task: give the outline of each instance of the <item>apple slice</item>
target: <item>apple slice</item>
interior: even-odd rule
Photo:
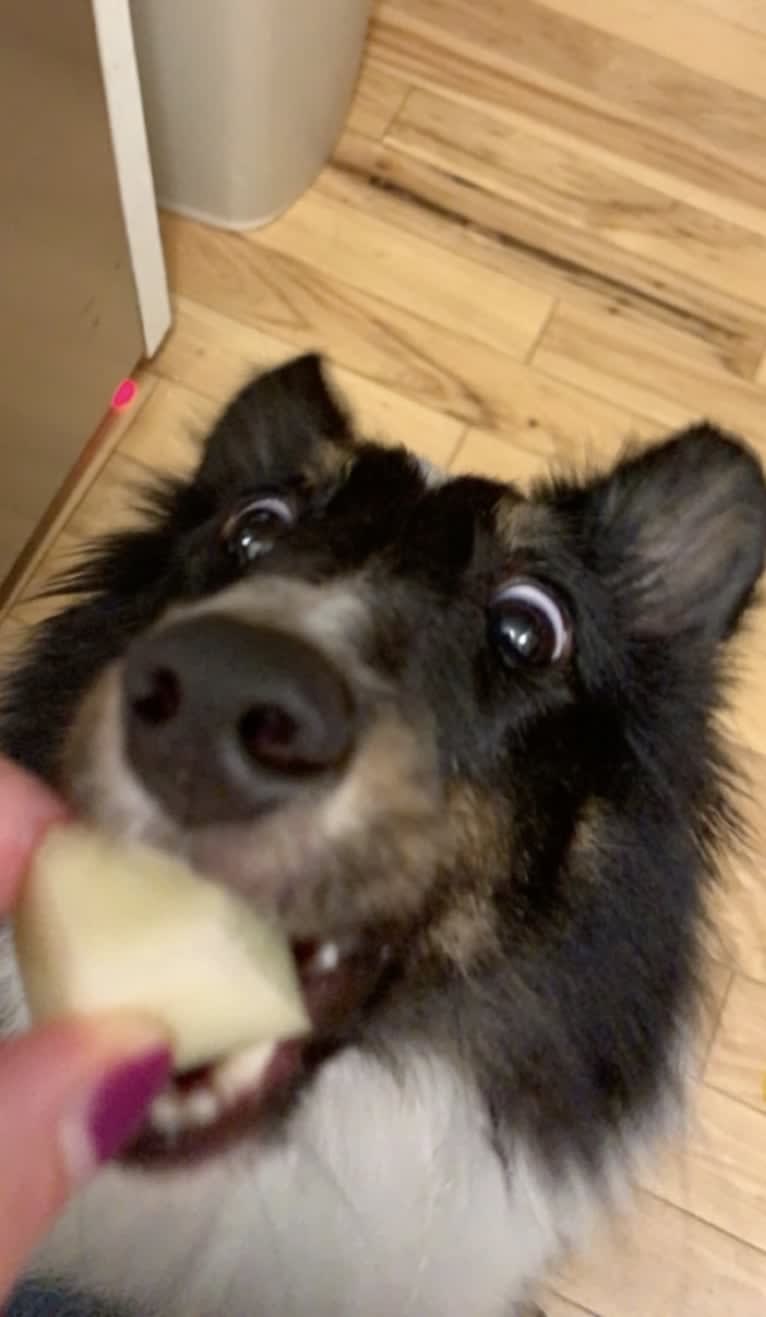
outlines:
[[[88,1014],[118,1009],[141,1011],[163,1022],[173,1040],[176,1069],[181,1071],[208,1064],[249,1045],[291,1038],[309,1031],[309,1024],[292,955],[282,935],[229,890],[194,873],[181,862],[140,843],[116,843],[81,824],[53,826],[34,857],[15,917],[15,937],[20,970],[32,1018],[39,1022],[70,1013]]]

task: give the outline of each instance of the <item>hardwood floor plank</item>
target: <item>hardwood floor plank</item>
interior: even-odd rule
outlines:
[[[731,860],[726,864],[721,888],[713,900],[714,938],[712,945],[715,955],[733,969],[761,983],[766,983],[766,876],[760,850],[744,858]]]
[[[763,1297],[766,1292],[766,1254],[647,1194],[640,1193],[634,1207],[611,1229],[602,1230],[585,1256],[565,1268],[553,1287],[566,1297],[607,1317],[719,1317],[726,1312],[741,1317],[763,1317]]]
[[[766,1113],[766,984],[755,983],[737,975],[730,991],[705,1073],[705,1084],[748,1105],[761,1114]]]
[[[385,302],[513,356],[524,357],[535,342],[551,310],[551,299],[543,292],[493,272],[464,257],[454,255],[446,269],[442,251],[412,234],[404,238],[400,230],[369,214],[355,214],[316,191],[303,197],[278,224],[249,236],[253,245],[299,259],[327,277],[372,295]]]
[[[734,976],[731,966],[711,958],[705,966],[703,976],[703,993],[698,1019],[692,1036],[688,1067],[689,1075],[696,1080],[702,1080]]]
[[[292,345],[221,315],[189,299],[178,297],[175,301],[175,325],[154,365],[159,374],[204,394],[215,404],[228,399],[256,369],[278,364],[295,352]],[[328,373],[350,406],[362,433],[392,443],[403,443],[438,465],[446,465],[464,431],[463,421],[437,411],[328,360]],[[178,404],[182,416],[189,406],[182,401]]]
[[[682,1210],[761,1250],[766,1252],[766,1106],[761,1113],[703,1085],[699,1085],[682,1135],[659,1161],[642,1173],[641,1182],[645,1189]]]
[[[766,315],[746,306],[721,290],[702,286],[685,274],[662,268],[634,253],[594,240],[588,228],[572,227],[553,210],[547,214],[517,199],[511,204],[495,192],[451,170],[396,150],[389,142],[373,143],[356,134],[346,133],[339,144],[332,166],[324,171],[317,184],[319,190],[353,208],[363,208],[410,232],[416,232],[448,251],[459,251],[486,266],[544,290],[554,297],[577,302],[615,315],[668,326],[685,336],[688,349],[737,376],[753,377],[766,350]]]
[[[60,594],[52,595],[48,593],[57,577],[71,570],[76,564],[83,541],[67,528],[58,535],[55,542],[37,564],[34,572],[25,584],[24,589],[9,614],[9,618],[29,628],[35,626],[73,601],[74,595]]]
[[[647,278],[661,278],[665,269],[766,310],[766,238],[636,181],[582,152],[571,139],[554,140],[524,125],[504,122],[429,92],[414,90],[390,126],[386,141],[395,148],[504,199],[510,212],[518,203],[546,218],[553,217],[588,235],[594,252],[615,247],[647,263]]]
[[[763,69],[766,64],[766,36],[751,27],[746,40],[728,15],[708,12],[702,7],[675,3],[669,7],[664,0],[621,0],[618,4],[605,0],[541,0],[543,7],[559,16],[586,24],[618,40],[676,61],[685,68],[714,79],[730,88],[762,99],[764,94]]]
[[[152,399],[120,443],[119,450],[122,455],[160,474],[189,475],[200,458],[204,438],[209,432],[228,398],[241,381],[228,390],[223,389],[212,397],[194,389],[181,387],[159,377]],[[153,370],[157,376],[162,373],[162,364],[170,347],[170,340],[178,334],[178,310],[176,310],[174,326],[159,355],[153,360]]]
[[[701,11],[721,18],[728,24],[739,28],[743,33],[754,32],[766,37],[766,10],[761,0],[679,0],[683,5],[693,13]]]
[[[437,410],[441,410],[470,423],[491,424],[493,417],[471,382],[452,375],[439,359],[437,329],[418,317],[397,310],[378,299],[328,279],[302,261],[257,247],[240,239],[225,241],[221,235],[187,221],[167,217],[164,224],[166,251],[176,291],[259,332],[268,332],[296,350],[322,350],[340,364]],[[464,353],[469,360],[482,354],[479,345],[470,344]],[[458,334],[454,341],[464,343]]]
[[[764,683],[764,657],[766,653],[766,609],[756,600],[756,605],[749,614],[740,635],[736,637],[730,649],[728,669],[731,679],[728,703],[721,720],[727,731],[738,744],[766,757],[766,687]]]
[[[523,435],[522,441],[540,452],[577,461],[597,450],[614,452],[628,433],[655,436],[663,425],[531,370],[501,352],[320,274],[303,262],[181,220],[165,222],[166,251],[177,291],[202,305],[215,308],[258,332],[266,331],[298,349],[323,349],[336,363],[427,407],[484,429],[500,428]],[[672,425],[686,414],[667,403],[664,420]]]
[[[579,1305],[574,1304],[554,1293],[548,1293],[543,1300],[544,1317],[599,1317],[591,1310],[586,1310]]]
[[[522,447],[516,438],[511,442],[498,433],[469,428],[450,464],[450,472],[454,475],[480,475],[518,485],[523,490],[528,490],[532,483],[546,477],[551,473],[552,465],[549,456]]]
[[[549,41],[544,32],[528,58],[525,46],[525,5],[508,6],[506,27],[486,35],[480,28],[485,5],[477,4],[478,31],[454,13],[452,0],[437,0],[437,17],[420,21],[410,5],[379,7],[373,31],[376,62],[414,84],[449,94],[503,116],[507,108],[544,125],[575,134],[583,143],[606,152],[610,160],[622,157],[661,177],[667,185],[675,178],[680,189],[695,188],[730,202],[739,201],[762,211],[766,208],[766,180],[761,166],[764,125],[761,102],[684,71],[679,66],[641,51],[628,67],[613,58],[610,46],[590,51],[586,58],[559,30]],[[616,75],[604,98],[597,96],[589,72],[593,68],[603,77],[604,68],[615,69]],[[564,65],[559,76],[554,72],[559,51],[563,51]],[[739,153],[742,141],[751,145],[746,159]]]
[[[140,508],[141,494],[147,483],[147,472],[144,466],[118,451],[111,456],[99,476],[74,511],[66,527],[67,534],[82,540],[87,540],[115,530],[141,524],[145,518]]]
[[[660,420],[667,416],[667,405],[686,410],[688,418],[706,418],[733,429],[766,452],[766,395],[761,387],[700,366],[700,362],[684,354],[682,340],[669,331],[649,333],[636,326],[623,324],[617,337],[609,316],[559,303],[533,356],[534,365],[553,377],[586,386],[614,402]]]
[[[373,140],[380,139],[402,104],[408,92],[408,84],[391,73],[379,68],[368,59],[363,67],[346,125],[350,129]]]
[[[483,0],[479,5],[470,0],[384,0],[378,12],[381,20],[398,24],[405,31],[435,37],[459,52],[479,54],[482,61],[548,84],[552,96],[563,88],[572,89],[592,104],[597,99],[606,118],[610,108],[623,109],[633,118],[673,125],[674,135],[701,139],[739,158],[751,155],[763,178],[765,133],[763,93],[757,58],[752,59],[739,43],[740,79],[749,81],[744,70],[751,68],[755,89],[735,85],[714,74],[698,72],[678,59],[629,42],[609,29],[609,24],[640,30],[641,21],[630,14],[633,7],[653,8],[657,40],[684,53],[693,40],[687,29],[685,42],[677,42],[672,14],[664,8],[661,24],[656,13],[663,0],[621,0],[617,5],[598,0],[560,0],[561,5],[571,4],[574,13],[557,12],[537,0]],[[598,23],[586,19],[596,7],[599,13]]]
[[[738,846],[728,853],[723,867],[722,882],[712,899],[713,926],[716,937],[715,947],[718,958],[739,972],[755,980],[766,982],[766,836],[766,757],[736,746],[735,761],[741,774],[739,795],[736,802],[743,823],[743,835]]]

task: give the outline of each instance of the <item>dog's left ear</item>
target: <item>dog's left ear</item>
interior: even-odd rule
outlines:
[[[659,639],[680,637],[715,644],[733,631],[763,569],[766,546],[766,486],[759,461],[744,445],[705,424],[619,463],[610,475],[592,484],[585,498],[586,533],[596,569],[622,604],[629,629],[636,635]]]
[[[245,480],[251,483],[279,481],[297,473],[309,459],[312,449],[323,440],[346,445],[353,441],[348,417],[326,381],[318,354],[307,354],[255,377],[227,406],[209,437],[199,475],[203,481],[215,484]]]

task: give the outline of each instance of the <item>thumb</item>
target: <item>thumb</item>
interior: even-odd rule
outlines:
[[[167,1081],[171,1060],[166,1038],[151,1020],[116,1015],[95,1022],[74,1019],[58,1022],[0,1044],[0,1273],[0,1303],[12,1286],[23,1261],[54,1216],[77,1186],[85,1182],[100,1164],[118,1152],[138,1130],[150,1102]]]

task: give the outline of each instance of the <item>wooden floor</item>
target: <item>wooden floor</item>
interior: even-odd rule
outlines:
[[[254,363],[272,363],[300,347],[325,350],[365,425],[460,471],[471,468],[522,482],[557,459],[609,459],[628,434],[652,437],[704,413],[742,432],[766,455],[766,5],[756,0],[389,0],[380,4],[356,101],[333,163],[291,212],[262,233],[230,236],[172,217],[163,224],[178,319],[167,345],[142,375],[139,403],[116,424],[60,523],[60,535],[0,624],[1,645],[11,651],[27,626],[51,607],[34,595],[82,536],[130,518],[130,486],[150,469],[189,466],[197,437]],[[645,1178],[632,1211],[556,1278],[548,1317],[765,1317],[766,1296],[766,861],[737,863],[721,898],[711,977],[711,1012],[695,1061],[696,1107],[685,1136]],[[742,648],[742,678],[727,721],[752,781],[752,821],[766,848],[766,612]]]

